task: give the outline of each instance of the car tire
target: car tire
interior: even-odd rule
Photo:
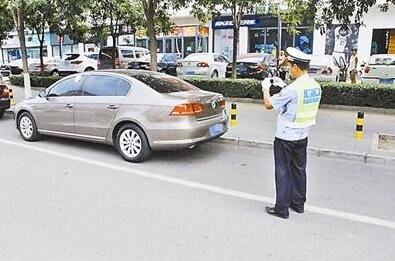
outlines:
[[[36,124],[34,119],[31,114],[27,112],[23,112],[18,118],[17,125],[19,131],[22,137],[25,141],[35,141],[39,140],[40,136],[40,134],[38,133]]]
[[[145,134],[143,130],[135,124],[130,123],[122,126],[118,131],[116,135],[115,143],[115,147],[120,155],[127,161],[131,162],[136,163],[142,162],[146,160],[150,157],[152,153],[152,149],[150,147],[148,139]]]
[[[60,76],[59,71],[57,70],[53,70],[55,71],[52,71],[50,75],[54,77],[56,77]]]
[[[85,69],[84,72],[92,71],[95,69],[91,67],[89,67]]]
[[[0,120],[2,118],[5,112],[5,110],[0,110]]]
[[[211,78],[218,78],[218,72],[215,70],[214,70],[211,76]]]

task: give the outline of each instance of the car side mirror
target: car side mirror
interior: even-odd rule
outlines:
[[[47,91],[43,90],[38,93],[38,97],[42,98],[46,98],[46,92]]]

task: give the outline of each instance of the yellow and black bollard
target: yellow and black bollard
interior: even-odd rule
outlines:
[[[359,111],[357,114],[356,124],[355,139],[358,140],[362,139],[363,135],[364,116],[364,112]]]
[[[9,97],[11,106],[17,105],[16,104],[16,102],[13,95],[13,90],[11,89],[9,89]]]
[[[237,125],[237,121],[236,117],[237,113],[237,107],[236,103],[232,103],[231,106],[231,117],[230,124],[231,126],[235,126]]]

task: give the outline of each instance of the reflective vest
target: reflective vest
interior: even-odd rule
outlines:
[[[297,100],[297,104],[296,115],[294,122],[286,122],[287,127],[294,128],[305,128],[316,124],[316,117],[321,97],[321,88],[319,84],[313,79],[306,75],[307,76],[302,76],[303,78],[295,81],[291,85],[296,91],[298,96]]]

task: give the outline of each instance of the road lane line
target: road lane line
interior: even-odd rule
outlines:
[[[192,188],[210,192],[222,195],[231,196],[241,199],[274,204],[274,199],[267,197],[219,187],[181,179],[161,175],[145,171],[133,169],[123,166],[119,166],[95,160],[83,158],[67,154],[68,153],[57,152],[49,149],[37,147],[28,143],[24,143],[16,142],[0,139],[0,143],[11,145],[36,151],[76,161],[109,169],[129,173],[138,176],[166,182]],[[356,214],[325,208],[309,205],[306,204],[305,210],[310,212],[333,217],[369,224],[392,229],[395,229],[395,222],[379,218]]]

